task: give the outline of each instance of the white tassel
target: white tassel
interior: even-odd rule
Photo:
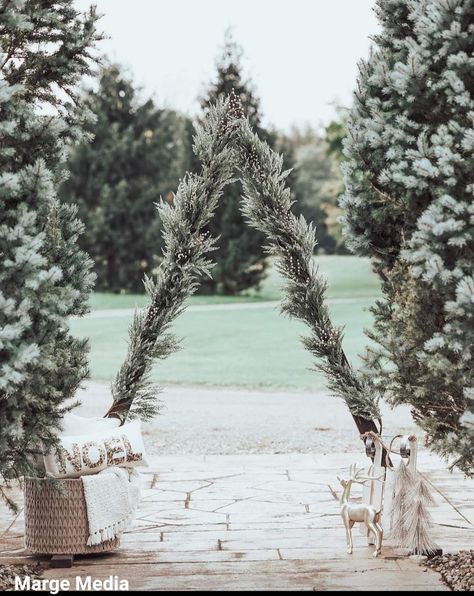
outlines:
[[[413,485],[414,477],[412,472],[402,460],[395,472],[393,490],[392,508],[390,534],[391,538],[398,547],[405,547],[407,538],[406,516],[406,512],[409,507],[408,495]]]
[[[423,478],[421,474],[417,474],[415,481],[408,494],[408,501],[410,506],[406,511],[404,515],[404,525],[406,529],[406,546],[412,554],[416,554],[427,555],[432,554],[439,548],[431,538],[430,533],[433,524],[431,516],[428,508],[435,504],[428,482]]]
[[[93,546],[101,543],[107,541],[115,539],[119,535],[126,529],[133,518],[133,514],[132,514],[108,527],[102,529],[89,536],[87,543],[88,546]]]
[[[94,546],[101,543],[101,539],[100,532],[94,532],[96,533],[90,535],[87,541],[87,545],[90,546]]]

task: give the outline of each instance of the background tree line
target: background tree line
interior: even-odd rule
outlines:
[[[160,222],[154,205],[161,199],[173,202],[173,192],[184,172],[199,169],[192,151],[193,123],[189,117],[171,109],[161,108],[150,98],[144,99],[126,72],[117,64],[105,63],[100,70],[96,87],[85,91],[84,102],[95,117],[87,126],[87,139],[74,150],[69,159],[70,176],[59,189],[62,200],[79,205],[79,218],[85,223],[85,232],[80,241],[83,249],[92,256],[97,277],[96,289],[115,292],[128,291],[139,292],[143,291],[143,276],[152,274],[160,260],[163,243]],[[203,113],[220,96],[234,90],[240,97],[253,127],[262,138],[284,155],[285,167],[293,169],[290,180],[295,202],[294,209],[317,225],[318,251],[331,254],[344,251],[338,220],[337,198],[343,190],[339,166],[344,128],[341,120],[333,123],[321,134],[309,126],[303,130],[295,128],[284,134],[263,126],[259,100],[250,81],[244,77],[241,61],[242,50],[228,31],[217,65],[216,77],[200,101]],[[218,250],[213,255],[216,262],[212,279],[202,279],[201,293],[235,294],[258,285],[265,275],[266,263],[262,235],[246,226],[240,212],[240,184],[235,183],[227,188],[209,230],[212,235],[220,237]]]

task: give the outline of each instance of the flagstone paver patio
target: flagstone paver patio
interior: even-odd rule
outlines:
[[[44,578],[74,578],[78,575],[102,579],[113,575],[129,580],[131,589],[158,590],[267,590],[274,589],[317,590],[446,590],[437,573],[395,553],[386,542],[381,559],[372,557],[373,547],[368,547],[354,527],[355,548],[352,556],[346,555],[344,530],[339,515],[338,503],[332,495],[329,486],[340,492],[336,476],[345,473],[349,463],[361,460],[360,453],[327,456],[299,455],[251,455],[190,457],[182,456],[155,457],[144,473],[144,488],[136,525],[123,536],[121,548],[113,554],[77,558],[72,569],[49,569],[45,560]],[[437,507],[433,509],[435,536],[445,551],[471,548],[474,543],[474,481],[466,480],[459,474],[451,474],[436,457],[422,451],[419,456],[419,466],[433,484]],[[22,563],[36,561],[23,553],[23,522],[21,514],[15,521],[3,506],[0,512],[0,563]]]

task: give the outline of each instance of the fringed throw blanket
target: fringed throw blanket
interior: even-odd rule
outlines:
[[[139,501],[140,489],[140,476],[136,470],[116,467],[110,467],[95,475],[82,477],[88,517],[89,533],[87,545],[92,546],[115,538],[128,528],[134,518]]]

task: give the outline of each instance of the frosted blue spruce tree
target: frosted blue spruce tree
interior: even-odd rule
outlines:
[[[64,174],[64,161],[67,147],[81,136],[80,130],[87,115],[80,109],[74,89],[81,76],[89,71],[90,57],[89,52],[98,37],[95,31],[95,11],[79,16],[72,0],[46,1],[0,0],[0,322],[0,494],[7,498],[2,486],[7,481],[32,472],[31,460],[41,443],[55,443],[54,434],[64,412],[66,400],[72,397],[87,372],[87,345],[72,337],[68,329],[67,316],[84,314],[88,295],[93,281],[90,259],[78,248],[76,241],[82,229],[74,208],[58,203],[56,189]]]
[[[345,166],[346,193],[341,204],[346,209],[345,230],[348,246],[358,254],[369,255],[382,283],[383,297],[374,308],[375,324],[369,335],[376,342],[367,353],[367,369],[371,380],[392,404],[410,403],[415,419],[426,432],[430,445],[467,474],[474,474],[474,85],[474,0],[377,0],[377,12],[382,26],[369,59],[361,64],[345,149],[348,160]]]

